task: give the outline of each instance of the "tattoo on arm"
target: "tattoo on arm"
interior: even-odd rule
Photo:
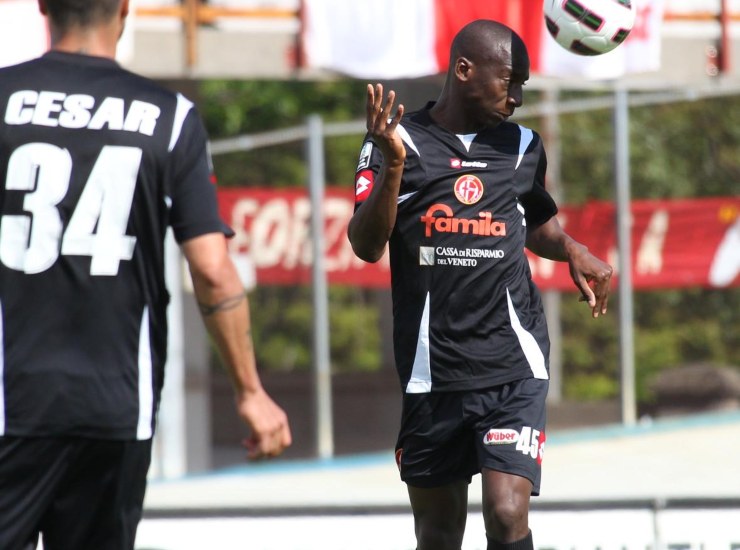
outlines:
[[[215,313],[232,309],[238,307],[246,298],[245,293],[240,294],[227,298],[215,304],[206,304],[198,302],[201,314],[204,316],[209,316]]]

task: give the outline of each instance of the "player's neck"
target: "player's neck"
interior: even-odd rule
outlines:
[[[119,34],[114,29],[107,27],[97,27],[93,29],[75,29],[62,33],[51,30],[51,50],[55,51],[59,51],[114,59],[116,55],[117,44]]]
[[[455,134],[470,134],[477,133],[480,129],[479,125],[468,122],[465,111],[455,107],[455,102],[450,100],[443,93],[430,110],[430,116],[437,125]]]

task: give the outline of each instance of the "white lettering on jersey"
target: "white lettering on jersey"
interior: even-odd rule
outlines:
[[[107,126],[111,130],[123,130],[124,115],[123,112],[125,107],[123,99],[114,97],[106,97],[94,114],[92,119],[88,125],[89,129],[101,129]]]
[[[61,92],[21,90],[10,95],[4,117],[5,124],[14,125],[29,124],[52,127],[60,127],[72,129],[105,129],[137,132],[149,136],[153,135],[161,110],[157,105],[138,100],[133,100],[127,110],[123,98],[105,97],[96,108],[95,99],[91,96],[84,94],[65,94]]]
[[[116,276],[120,262],[132,259],[137,237],[126,234],[143,150],[139,148],[107,145],[103,147],[90,173],[65,230],[58,206],[67,194],[72,176],[73,160],[68,150],[46,143],[28,143],[17,148],[9,157],[5,190],[24,192],[23,214],[7,214],[0,217],[0,260],[6,267],[29,274],[40,273],[50,268],[61,256],[90,256],[90,274],[96,276]]]

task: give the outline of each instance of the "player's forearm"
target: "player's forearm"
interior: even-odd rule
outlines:
[[[197,282],[194,276],[194,285],[196,289],[196,296],[206,328],[211,336],[228,371],[237,394],[241,396],[261,389],[261,382],[257,371],[251,332],[251,323],[247,296],[235,272],[223,285],[212,286],[202,281]]]
[[[577,255],[587,251],[586,247],[575,240],[563,231],[556,218],[551,218],[548,222],[528,232],[526,244],[527,248],[537,255],[550,260],[567,262]]]
[[[385,168],[378,176],[375,187],[369,197],[359,208],[350,221],[348,228],[348,236],[354,252],[362,260],[373,263],[378,261],[382,256],[396,222],[398,192],[403,166],[393,168]]]

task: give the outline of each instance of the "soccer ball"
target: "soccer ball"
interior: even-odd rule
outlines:
[[[635,18],[635,10],[631,0],[544,0],[544,11],[546,27],[558,44],[573,53],[588,56],[600,55],[614,49],[626,39],[634,24]]]

